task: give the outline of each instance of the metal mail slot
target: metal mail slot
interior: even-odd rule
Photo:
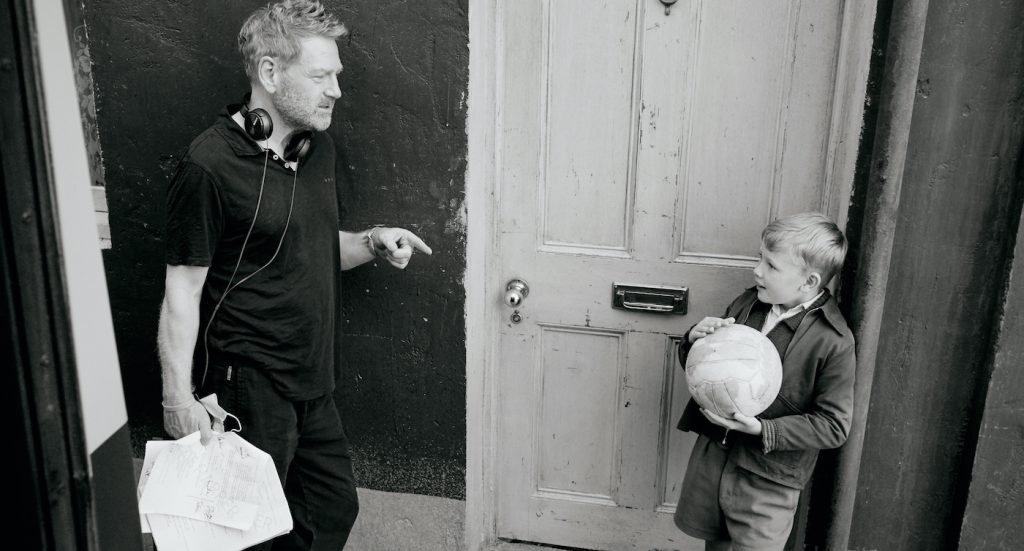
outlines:
[[[688,298],[688,288],[676,286],[656,285],[643,285],[623,283],[613,283],[613,297],[612,308],[640,312],[682,315],[687,314]]]

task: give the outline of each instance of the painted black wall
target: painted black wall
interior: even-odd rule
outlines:
[[[341,79],[342,93],[330,131],[336,143],[348,199],[347,228],[356,231],[375,223],[407,226],[433,246],[435,256],[418,255],[404,272],[375,262],[345,273],[342,322],[345,356],[336,396],[352,444],[358,481],[362,487],[461,498],[465,492],[465,345],[463,272],[465,268],[464,177],[466,146],[465,124],[468,63],[468,24],[466,0],[419,2],[375,0],[325,1],[349,27],[351,35],[339,44],[345,70]],[[212,121],[224,104],[238,101],[248,87],[235,46],[238,27],[248,13],[265,2],[233,0],[211,3],[201,0],[85,0],[85,17],[89,32],[113,246],[105,259],[128,408],[136,444],[161,433],[159,368],[155,350],[157,319],[162,292],[165,186],[183,148]]]
[[[930,3],[902,191],[881,339],[864,447],[850,547],[858,549],[957,549],[981,418],[990,376],[997,315],[1001,312],[1008,254],[1014,244],[1023,191],[1019,173],[1024,136],[1024,47],[1019,29],[1024,25],[1024,0],[984,3],[960,0]]]

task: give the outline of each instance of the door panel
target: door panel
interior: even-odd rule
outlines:
[[[626,251],[627,230],[631,216],[633,137],[636,128],[634,108],[634,62],[637,37],[636,5],[624,5],[615,13],[622,17],[608,17],[608,11],[593,9],[587,2],[554,2],[549,5],[546,62],[541,68],[547,98],[543,105],[542,172],[544,227],[544,244],[604,248]],[[610,193],[589,193],[599,186]],[[587,33],[576,32],[580,28],[590,29]]]
[[[619,410],[616,406],[618,382],[623,361],[621,333],[560,326],[541,326],[539,423],[535,435],[535,445],[537,452],[537,490],[539,494],[587,498],[597,503],[615,504],[613,476],[616,472]],[[590,397],[583,401],[565,400],[565,389],[573,389],[573,393]],[[608,429],[599,433],[578,430],[589,425],[599,425]]]
[[[499,212],[497,269],[505,279],[524,278],[531,289],[518,311],[522,322],[512,322],[512,309],[501,310],[497,374],[497,531],[503,537],[591,549],[702,549],[702,544],[681,534],[671,522],[694,435],[673,428],[689,396],[674,352],[679,337],[703,315],[718,315],[732,298],[750,284],[762,226],[779,214],[818,209],[836,216],[850,183],[833,183],[833,158],[838,139],[856,139],[857,129],[837,129],[833,114],[844,7],[843,3],[704,1],[677,1],[668,16],[658,0],[499,0],[495,203]],[[687,286],[690,290],[689,312],[683,316],[631,312],[611,308],[613,282]]]

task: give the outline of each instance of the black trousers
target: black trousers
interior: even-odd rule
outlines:
[[[306,551],[342,551],[358,513],[358,501],[347,441],[332,395],[297,402],[284,399],[260,369],[211,366],[202,396],[216,391],[219,405],[240,419],[242,437],[271,456],[278,471],[291,512],[294,526],[292,532],[249,549],[263,551],[301,550]]]

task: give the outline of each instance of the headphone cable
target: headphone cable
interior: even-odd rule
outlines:
[[[225,299],[230,292],[250,279],[271,264],[277,257],[282,247],[289,226],[293,211],[298,168],[297,160],[294,172],[289,207],[284,229],[274,254],[264,265],[235,283],[233,282],[241,263],[245,249],[256,223],[262,200],[270,149],[265,147],[265,160],[257,202],[253,218],[242,244],[238,259],[223,293],[215,305],[212,311],[203,335],[204,353],[204,368],[200,383],[199,389],[204,388],[209,366],[209,356],[208,335],[214,319]]]

